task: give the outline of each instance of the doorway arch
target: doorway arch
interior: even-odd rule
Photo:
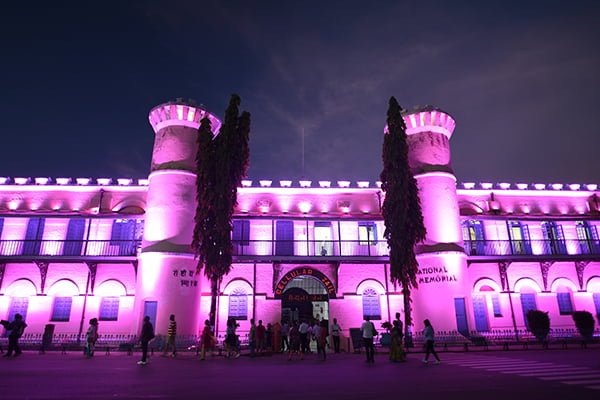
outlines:
[[[304,321],[308,322],[314,320],[329,320],[329,301],[328,289],[321,280],[311,275],[298,275],[289,280],[280,292],[279,298],[281,299],[282,313],[282,319],[289,322]]]

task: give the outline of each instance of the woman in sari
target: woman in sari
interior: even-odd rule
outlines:
[[[399,324],[396,319],[393,323],[393,327],[391,331],[390,358],[391,362],[402,362],[406,360],[404,351],[402,343],[402,333],[400,329]]]

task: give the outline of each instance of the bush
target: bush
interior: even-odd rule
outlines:
[[[593,336],[595,322],[593,316],[590,312],[586,311],[576,311],[571,315],[579,332],[583,337],[590,340]]]
[[[547,312],[536,310],[530,310],[527,314],[527,318],[529,330],[538,340],[542,342],[546,340],[550,330],[550,320]]]

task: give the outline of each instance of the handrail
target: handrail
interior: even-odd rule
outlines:
[[[276,257],[280,256],[311,257],[389,257],[389,252],[386,240],[308,240],[304,239],[298,240],[276,240],[233,240],[233,256],[271,256]]]
[[[464,247],[468,256],[506,256],[510,255],[523,256],[546,256],[551,255],[555,256],[566,255],[600,255],[600,241],[572,239],[564,240],[468,240],[464,241]]]
[[[233,256],[298,257],[313,257],[320,258],[343,257],[389,257],[389,252],[386,240],[276,240],[232,240]],[[66,256],[75,257],[135,257],[141,248],[141,240],[0,240],[0,258],[19,257]],[[559,256],[582,255],[600,255],[600,241],[568,239],[564,240],[464,240],[464,248],[468,256]]]

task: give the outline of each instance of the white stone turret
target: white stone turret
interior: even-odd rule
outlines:
[[[213,132],[217,132],[221,124],[217,118],[192,102],[178,100],[155,107],[150,113],[149,120],[156,134],[149,178],[143,242],[136,285],[136,313],[138,330],[144,315],[156,313],[156,332],[162,334],[166,333],[170,314],[175,314],[178,325],[177,334],[197,334],[200,305],[200,275],[196,274],[197,261],[190,245],[192,237],[196,204],[196,179],[195,166],[197,130],[203,117],[211,119]]]
[[[472,292],[468,289],[466,256],[462,247],[462,237],[455,177],[452,170],[449,140],[455,127],[455,121],[450,115],[434,107],[427,106],[403,112],[409,149],[409,163],[417,182],[425,226],[427,231],[426,239],[417,249],[417,258],[420,270],[418,277],[419,288],[413,294],[413,305],[416,329],[422,329],[424,319],[429,319],[438,330],[459,330],[467,333],[465,328],[474,329],[472,317],[462,309],[464,304],[467,310],[471,310],[471,299],[467,294]]]

